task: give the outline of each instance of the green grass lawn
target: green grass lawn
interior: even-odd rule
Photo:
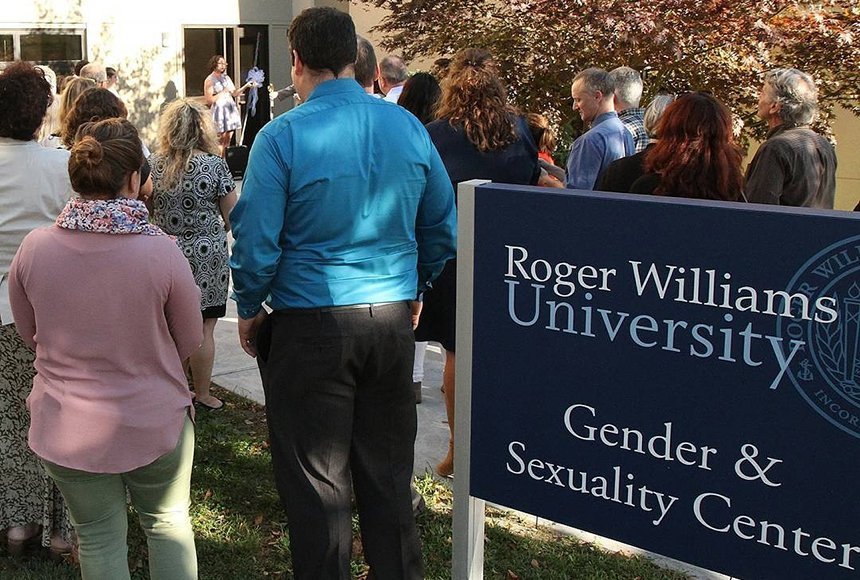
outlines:
[[[215,390],[229,405],[224,411],[213,413],[199,412],[197,424],[197,447],[192,483],[192,513],[196,533],[200,578],[232,580],[292,578],[289,541],[283,512],[272,481],[264,415],[262,407],[221,390]],[[686,575],[659,568],[646,559],[609,553],[596,547],[530,524],[507,512],[488,510],[485,551],[485,577],[489,579],[569,579],[682,580]],[[417,480],[417,486],[426,499],[427,509],[418,517],[427,580],[450,579],[452,493],[449,485],[428,475]],[[0,547],[0,580],[55,580],[80,578],[73,562],[51,563],[39,554],[13,559],[6,557],[5,544]],[[129,558],[135,580],[148,578],[145,543],[142,533],[134,520],[130,523]],[[360,552],[360,543],[355,542],[352,567],[355,578],[360,578],[367,571]]]

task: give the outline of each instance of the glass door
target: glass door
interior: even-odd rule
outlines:
[[[228,74],[238,83],[235,75],[236,67],[234,60],[234,27],[217,27],[213,28],[197,27],[185,27],[184,32],[184,64],[185,96],[190,97],[203,97],[203,84],[210,71],[207,68],[208,62],[213,55],[223,55],[229,63]]]
[[[185,94],[189,97],[203,97],[203,83],[209,73],[206,66],[210,58],[215,55],[223,55],[228,62],[228,73],[237,87],[245,84],[250,69],[255,65],[264,71],[266,79],[257,92],[257,101],[254,114],[249,116],[246,124],[244,144],[250,146],[256,134],[262,126],[270,120],[270,105],[267,88],[269,82],[269,58],[268,25],[240,25],[235,27],[188,27],[184,28],[185,80]],[[247,111],[248,92],[236,100],[240,105],[243,121]],[[235,139],[241,138],[241,132],[237,132]]]

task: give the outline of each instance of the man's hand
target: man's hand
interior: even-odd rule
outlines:
[[[250,356],[256,358],[257,352],[256,336],[261,324],[269,314],[262,308],[255,317],[250,319],[244,319],[240,317],[238,320],[238,329],[240,345],[245,352]]]
[[[415,330],[419,324],[420,316],[423,306],[423,302],[415,300],[410,303],[412,314],[411,313],[413,331]]]

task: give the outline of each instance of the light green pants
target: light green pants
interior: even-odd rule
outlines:
[[[193,580],[197,578],[197,562],[193,532],[189,515],[190,485],[194,448],[194,426],[187,417],[177,447],[150,464],[122,474],[101,474],[69,469],[45,461],[45,469],[65,497],[78,538],[81,569],[83,580],[128,580],[130,576],[127,559],[127,488],[147,538],[150,575],[153,580]]]

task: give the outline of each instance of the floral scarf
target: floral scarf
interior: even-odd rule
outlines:
[[[57,226],[67,229],[98,233],[121,234],[167,235],[162,229],[148,222],[148,211],[142,201],[123,198],[104,200],[88,200],[78,197],[73,197],[68,202],[56,221]]]

